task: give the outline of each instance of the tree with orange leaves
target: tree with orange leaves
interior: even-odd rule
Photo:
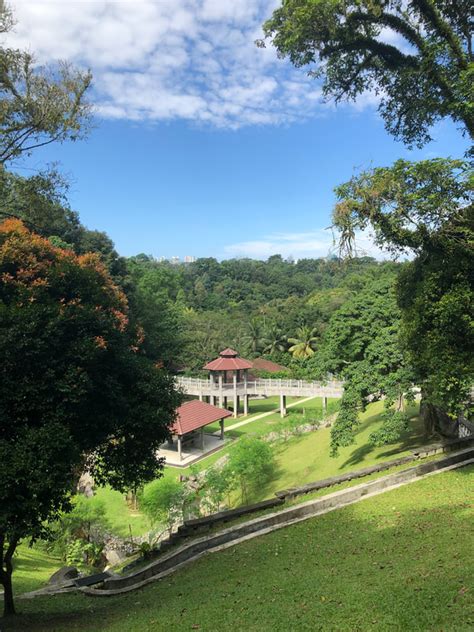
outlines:
[[[27,538],[33,540],[44,534],[47,522],[55,519],[60,512],[68,509],[75,476],[87,468],[98,484],[109,484],[117,490],[131,489],[160,474],[163,464],[156,459],[156,449],[167,437],[179,400],[172,378],[150,362],[141,350],[144,335],[129,324],[127,299],[114,283],[96,254],[78,256],[71,251],[55,247],[50,241],[31,232],[18,220],[9,219],[0,225],[0,454],[0,582],[4,588],[4,610],[6,615],[14,613],[12,585],[13,555],[19,542]]]

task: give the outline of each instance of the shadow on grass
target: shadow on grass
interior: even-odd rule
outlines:
[[[225,632],[232,630],[348,630],[471,630],[474,623],[470,582],[473,570],[470,552],[453,534],[469,534],[472,529],[472,516],[468,502],[469,484],[458,476],[462,469],[433,477],[362,502],[259,537],[199,560],[166,579],[129,594],[100,600],[78,595],[65,595],[19,603],[17,608],[25,613],[15,619],[0,623],[1,632],[70,632],[125,631],[129,632],[201,629]]]
[[[377,460],[385,460],[392,456],[395,457],[409,450],[423,445],[426,441],[423,432],[422,423],[418,415],[416,408],[410,408],[407,413],[411,415],[409,427],[393,445],[392,449],[387,443],[387,450],[381,453],[377,456]],[[377,447],[369,442],[368,438],[365,443],[354,450],[351,454],[349,458],[340,465],[339,471],[349,466],[356,466],[363,462],[369,454],[373,452]],[[369,426],[380,420],[380,414],[376,414],[363,421],[358,427],[355,434],[355,442],[362,433],[367,431]]]

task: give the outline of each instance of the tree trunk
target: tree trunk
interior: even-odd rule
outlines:
[[[18,539],[16,538],[9,542],[6,551],[4,551],[5,541],[5,534],[1,533],[0,536],[0,582],[4,589],[4,616],[6,617],[15,614],[15,611],[13,595],[12,578],[13,568],[12,559],[18,543]]]
[[[436,415],[434,406],[432,404],[428,403],[422,399],[420,403],[420,414],[423,421],[424,427],[425,436],[428,438],[434,434],[436,425]]]
[[[7,571],[7,572],[2,571],[0,575],[0,582],[3,586],[4,590],[4,617],[10,616],[15,614],[15,610],[13,594],[12,579],[12,573]]]

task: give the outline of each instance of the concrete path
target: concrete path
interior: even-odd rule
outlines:
[[[261,419],[279,412],[281,408],[277,408],[273,410],[253,416],[251,418],[243,420],[225,428],[226,432],[230,430],[236,429],[257,420]],[[311,400],[315,399],[315,396],[310,396],[287,405],[286,408],[288,409],[296,406]]]

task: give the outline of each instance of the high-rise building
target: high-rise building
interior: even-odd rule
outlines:
[[[189,255],[184,257],[184,263],[192,263],[196,261],[196,258],[193,256],[189,256]]]

